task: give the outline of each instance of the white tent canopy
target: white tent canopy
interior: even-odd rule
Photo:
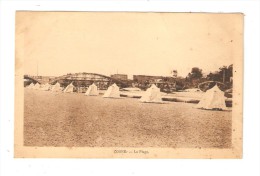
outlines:
[[[85,94],[85,95],[90,96],[95,96],[99,95],[99,92],[96,85],[93,83],[93,84],[89,86]]]
[[[144,95],[138,100],[142,102],[155,103],[163,103],[161,95],[160,89],[153,84],[150,88],[148,88],[144,94]]]
[[[120,95],[119,88],[115,83],[109,87],[103,96],[105,98],[120,98]]]
[[[63,92],[66,93],[73,93],[74,87],[74,86],[71,82],[64,90]]]
[[[61,91],[62,89],[62,88],[58,82],[56,84],[52,86],[51,91],[58,92],[56,91]]]
[[[209,109],[213,109],[224,110],[228,109],[226,108],[224,92],[219,89],[217,85],[214,86],[214,87],[208,90],[207,91],[202,97],[200,101],[196,106],[196,108]]]
[[[34,87],[34,83],[32,83],[28,86],[27,87],[27,88],[32,89]]]
[[[51,85],[48,83],[47,83],[43,85],[41,89],[42,90],[46,90],[44,91],[50,90]]]
[[[41,85],[38,83],[36,83],[33,88],[34,89],[39,90]]]

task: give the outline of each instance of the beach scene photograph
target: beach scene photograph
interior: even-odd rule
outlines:
[[[189,13],[167,13],[99,12],[47,12],[21,11],[16,13],[16,65],[22,64],[23,70],[23,87],[20,91],[23,95],[23,125],[22,142],[25,147],[118,147],[158,148],[223,149],[230,149],[234,146],[232,135],[235,131],[233,122],[234,118],[234,81],[241,78],[236,77],[237,63],[241,57],[242,33],[241,14]]]

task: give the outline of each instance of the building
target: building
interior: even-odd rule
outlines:
[[[125,74],[115,74],[111,75],[111,78],[125,81],[126,80],[128,80],[128,76]]]

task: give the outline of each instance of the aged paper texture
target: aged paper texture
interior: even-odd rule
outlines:
[[[15,133],[14,150],[16,158],[242,158],[243,50],[243,14],[237,13],[179,13],[125,12],[52,12],[16,11],[15,54]]]

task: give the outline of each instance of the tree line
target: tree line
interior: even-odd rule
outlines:
[[[193,67],[191,70],[185,78],[181,77],[177,77],[176,80],[176,88],[180,90],[181,89],[194,88],[198,88],[198,85],[201,83],[208,81],[214,81],[223,83],[225,85],[225,89],[229,89],[232,88],[233,84],[233,64],[232,64],[228,66],[223,66],[218,69],[218,70],[214,72],[210,72],[209,74],[205,75],[203,75],[203,70],[198,67]]]

